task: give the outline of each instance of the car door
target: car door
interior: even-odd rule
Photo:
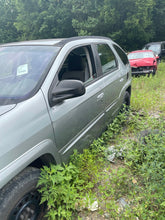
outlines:
[[[105,105],[106,115],[106,122],[109,123],[112,119],[118,112],[121,106],[121,94],[122,88],[125,82],[124,77],[122,73],[121,68],[119,61],[115,55],[113,51],[107,43],[103,43],[95,45],[99,56],[101,68],[102,68],[102,72],[104,85]]]
[[[62,63],[62,66],[59,71],[57,75],[58,81],[69,79],[74,79],[83,81],[86,91],[83,96],[74,98],[68,99],[50,108],[50,114],[54,130],[56,143],[58,150],[60,152],[63,161],[67,161],[69,156],[75,148],[81,150],[89,145],[93,139],[99,135],[102,131],[105,126],[104,115],[104,103],[103,84],[103,79],[99,80],[96,75],[96,71],[94,62],[93,53],[90,45],[79,47],[70,51],[67,56]]]
[[[126,54],[121,47],[118,46],[120,45],[113,44],[113,48],[111,49],[114,49],[114,52],[117,58],[119,63],[120,63],[119,65],[120,71],[122,78],[123,79],[119,81],[122,81],[121,86],[122,89],[128,86],[127,83],[130,79],[132,75],[131,70],[130,64],[128,58]]]

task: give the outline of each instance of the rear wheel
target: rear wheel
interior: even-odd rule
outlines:
[[[36,168],[28,167],[5,186],[2,190],[0,194],[0,219],[7,220],[41,220],[44,214],[45,209],[45,205],[40,205],[40,199],[41,197],[36,187],[40,173],[40,170]]]
[[[128,91],[126,91],[124,97],[122,109],[122,111],[126,110],[127,112],[129,110],[130,102],[130,95]]]

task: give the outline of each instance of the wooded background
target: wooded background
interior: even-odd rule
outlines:
[[[51,38],[59,38],[84,35],[91,35],[106,36],[117,42],[119,44],[127,51],[137,49],[141,49],[144,44],[151,41],[158,41],[165,40],[165,0],[0,0],[0,43],[24,40]]]

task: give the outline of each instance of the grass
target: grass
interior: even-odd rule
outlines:
[[[45,167],[42,169],[41,176],[39,183],[42,187],[40,191],[42,192],[42,202],[47,201],[48,207],[47,218],[51,220],[56,219],[99,219],[97,220],[107,219],[126,220],[124,219],[147,220],[154,219],[158,220],[165,219],[165,129],[165,63],[160,63],[156,76],[152,77],[145,77],[133,78],[132,87],[131,108],[129,114],[120,114],[109,126],[99,139],[95,140],[89,149],[85,149],[83,154],[73,153],[69,165]],[[115,158],[112,163],[107,159],[107,155],[113,155],[115,152]],[[106,150],[111,146],[111,151]]]
[[[152,112],[159,111],[164,114],[165,110],[165,92],[164,94],[165,88],[165,64],[163,63],[161,63],[158,68],[157,74],[153,78],[152,76],[148,78],[147,76],[145,77],[134,78],[133,80],[132,87],[132,94],[131,103],[132,107],[136,109],[138,111]]]

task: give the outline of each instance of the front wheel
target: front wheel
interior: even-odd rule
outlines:
[[[40,170],[36,168],[28,167],[5,186],[0,193],[0,219],[7,220],[41,220],[44,213],[45,205],[40,206],[40,199],[41,197],[36,187],[40,173]]]
[[[153,71],[152,75],[154,76],[156,73],[156,68],[154,68]]]

